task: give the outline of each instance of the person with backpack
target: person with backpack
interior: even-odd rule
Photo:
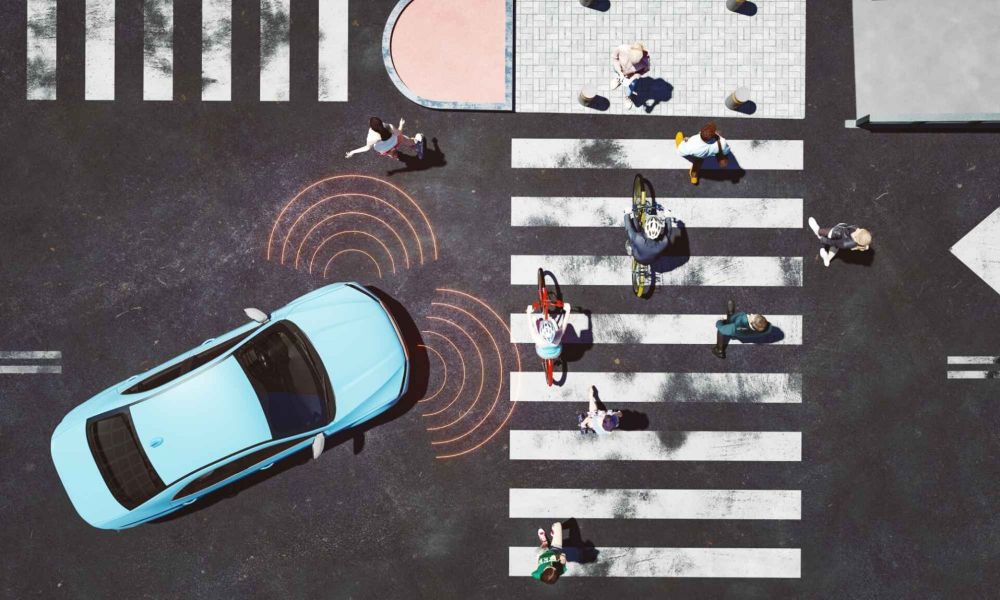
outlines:
[[[414,138],[410,138],[401,133],[406,120],[400,119],[398,128],[394,128],[391,124],[387,125],[377,117],[371,117],[369,121],[369,128],[365,146],[350,151],[345,154],[345,158],[373,149],[380,155],[401,160],[397,151],[401,148],[411,148],[415,150],[418,159],[422,160],[424,152],[424,137],[422,133],[418,133]]]
[[[868,251],[872,242],[872,236],[869,230],[844,223],[840,223],[830,228],[821,228],[815,218],[809,216],[808,223],[809,227],[820,241],[821,246],[819,253],[825,267],[829,267],[831,261],[840,249],[846,249],[854,251]]]
[[[562,523],[554,522],[551,529],[551,542],[546,536],[544,529],[538,528],[537,533],[540,544],[537,553],[537,561],[536,568],[532,574],[533,578],[548,584],[554,584],[563,573],[565,573],[567,560],[563,547],[563,530]]]
[[[727,310],[725,319],[719,320],[715,323],[717,343],[711,350],[717,358],[726,359],[726,348],[731,338],[746,342],[760,341],[770,335],[773,330],[771,325],[764,315],[742,312],[735,312],[735,302],[730,299],[727,303]]]

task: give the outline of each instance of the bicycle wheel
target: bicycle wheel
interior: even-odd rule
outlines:
[[[645,267],[638,263],[633,257],[632,268],[632,288],[635,295],[641,298],[645,294],[646,288],[646,280],[642,271]]]
[[[547,318],[547,291],[545,287],[544,275],[544,271],[542,268],[538,268],[537,275],[537,286],[538,308]]]

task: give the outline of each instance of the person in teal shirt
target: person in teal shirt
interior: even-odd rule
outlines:
[[[726,359],[726,348],[730,339],[735,338],[741,341],[748,342],[760,341],[772,333],[772,327],[763,314],[741,312],[735,313],[735,302],[730,300],[727,305],[727,313],[725,319],[717,321],[715,325],[717,330],[717,342],[712,351],[714,355],[721,359]]]
[[[532,574],[533,578],[548,584],[554,584],[565,571],[567,559],[563,549],[563,532],[562,523],[558,522],[552,524],[552,539],[550,544],[543,529],[538,529],[538,536],[540,543],[538,551],[536,568]]]

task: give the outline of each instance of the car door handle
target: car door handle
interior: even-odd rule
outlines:
[[[270,468],[275,464],[272,462],[260,468],[259,470],[265,470]]]
[[[194,498],[190,500],[184,502],[182,506],[186,506],[191,504],[195,502],[197,499],[198,498]]]
[[[215,341],[216,338],[212,338],[205,340],[201,345],[203,346]]]

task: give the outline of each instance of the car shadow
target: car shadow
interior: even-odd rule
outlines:
[[[355,455],[364,450],[364,434],[369,430],[394,420],[409,412],[426,393],[429,380],[429,361],[418,326],[403,305],[381,289],[373,286],[365,287],[381,300],[399,327],[409,359],[409,385],[406,393],[387,411],[370,420],[327,437],[323,454],[347,442],[353,442],[352,450]],[[156,524],[172,521],[203,510],[224,500],[232,498],[264,481],[311,461],[311,447],[307,447],[275,463],[267,470],[258,470],[230,484],[199,498],[194,503],[146,524]]]

